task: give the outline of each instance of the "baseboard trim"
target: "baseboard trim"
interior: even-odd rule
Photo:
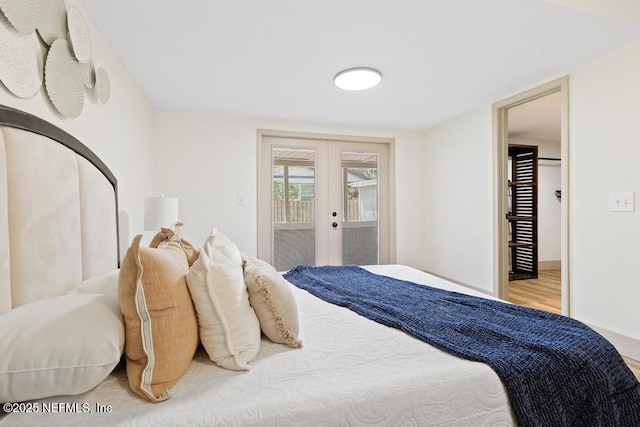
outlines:
[[[548,261],[539,261],[538,264],[538,270],[557,270],[561,269],[561,261],[559,260],[552,260]]]
[[[637,361],[640,361],[640,339],[630,337],[597,325],[595,325],[583,322],[602,335],[612,343],[621,354]]]
[[[422,271],[431,275],[439,278],[453,283],[470,289],[479,292],[493,297],[494,296],[492,292],[485,289],[470,285],[460,281],[452,279],[448,277],[438,274],[432,272],[427,270],[422,270]]]

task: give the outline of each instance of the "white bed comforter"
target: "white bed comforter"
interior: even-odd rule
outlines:
[[[78,396],[50,398],[40,401],[40,413],[10,414],[0,421],[2,425],[117,425],[138,426],[157,425],[230,426],[352,426],[363,425],[412,426],[510,426],[514,424],[504,389],[496,374],[486,365],[456,358],[396,330],[374,323],[346,309],[326,303],[293,286],[299,309],[303,349],[292,349],[263,339],[259,353],[248,372],[229,371],[214,365],[203,351],[198,352],[186,375],[177,385],[172,399],[161,403],[149,403],[130,393],[124,369],[118,370],[92,391]],[[397,265],[366,267],[373,272],[476,295],[480,294],[411,268]],[[43,403],[68,403],[57,408],[83,410],[88,407],[92,413],[76,412],[42,413]],[[110,412],[96,413],[97,404],[111,407]]]

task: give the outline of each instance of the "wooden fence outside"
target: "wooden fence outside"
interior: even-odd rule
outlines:
[[[314,212],[315,202],[313,201],[289,201],[289,218],[286,218],[285,201],[283,200],[279,200],[277,201],[272,201],[273,211],[273,222],[280,223],[311,223],[315,222]],[[360,216],[359,205],[358,200],[347,200],[347,221],[360,221]]]

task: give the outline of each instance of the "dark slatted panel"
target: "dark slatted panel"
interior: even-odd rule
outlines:
[[[511,270],[510,275],[512,280],[517,279],[537,277],[537,151],[537,147],[510,146],[509,153],[512,160],[511,205],[510,223],[511,227]]]

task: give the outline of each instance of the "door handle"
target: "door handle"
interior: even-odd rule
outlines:
[[[333,228],[337,228],[338,224],[337,222],[333,222],[332,225]]]

